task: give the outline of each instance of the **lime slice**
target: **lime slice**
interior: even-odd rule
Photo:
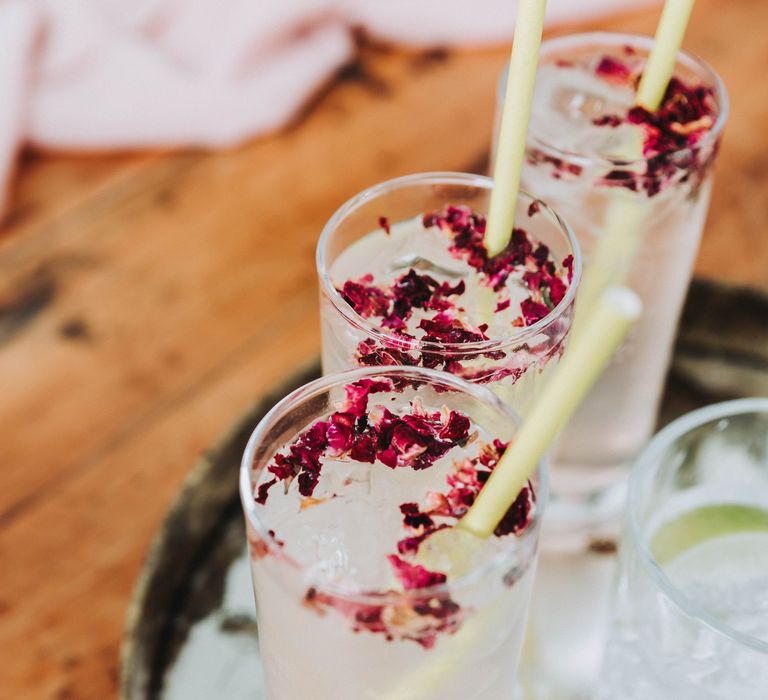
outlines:
[[[651,553],[660,564],[668,563],[685,551],[707,540],[726,535],[743,532],[768,531],[768,511],[757,507],[733,504],[720,504],[701,507],[683,514],[661,526],[654,535],[651,542]]]

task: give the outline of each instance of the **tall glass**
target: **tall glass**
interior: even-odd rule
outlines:
[[[552,457],[552,499],[543,538],[536,592],[532,603],[530,649],[524,668],[538,700],[590,697],[598,673],[610,614],[609,599],[616,559],[613,553],[625,495],[627,468],[653,431],[675,331],[701,236],[712,187],[713,167],[728,110],[727,95],[719,78],[704,62],[680,52],[674,74],[686,83],[711,89],[716,114],[696,142],[657,153],[640,143],[644,128],[622,120],[634,103],[634,82],[652,45],[652,38],[610,33],[584,33],[552,39],[542,44],[522,181],[523,186],[548,202],[572,225],[584,253],[584,273],[576,306],[576,322],[592,290],[590,281],[605,276],[630,285],[642,298],[645,312],[625,344],[564,431]],[[498,95],[497,122],[506,85],[502,75]],[[678,106],[684,116],[688,106],[681,100]]]
[[[488,463],[490,436],[505,442],[513,438],[520,425],[518,417],[488,390],[445,373],[419,368],[384,367],[333,374],[304,386],[278,403],[254,430],[244,454],[240,474],[240,491],[249,541],[261,649],[269,696],[273,700],[356,698],[435,700],[507,700],[516,680],[516,671],[535,568],[539,523],[546,498],[546,486],[540,469],[529,484],[519,528],[503,536],[494,536],[467,574],[447,580],[398,585],[379,551],[397,551],[405,561],[409,556],[399,544],[395,550],[395,534],[403,527],[401,503],[421,503],[426,489],[453,484],[443,504],[457,504],[483,481],[470,466]],[[264,501],[261,487],[272,473],[276,454],[287,454],[312,425],[317,445],[316,425],[342,425],[334,409],[350,399],[350,388],[372,382],[390,385],[369,395],[367,408],[352,423],[356,436],[384,417],[417,410],[434,422],[458,413],[468,417],[468,439],[458,439],[453,448],[428,466],[392,468],[378,459],[373,463],[356,462],[352,457],[326,457],[314,494],[291,501],[302,478],[271,486]],[[438,525],[456,524],[449,518],[433,515]],[[407,449],[403,456],[419,458],[418,450]],[[433,491],[428,501],[440,500]]]
[[[571,278],[564,296],[543,318],[527,326],[505,328],[503,338],[456,343],[404,339],[378,321],[360,316],[344,299],[339,291],[346,280],[361,276],[375,267],[406,270],[414,268],[454,283],[469,269],[443,270],[450,262],[432,265],[430,259],[433,255],[428,238],[420,245],[417,238],[412,249],[403,251],[395,236],[380,237],[363,262],[350,268],[345,262],[345,253],[381,226],[381,217],[393,222],[404,222],[448,207],[468,207],[482,215],[487,213],[492,180],[483,176],[460,173],[423,173],[387,181],[362,192],[340,207],[325,226],[317,246],[317,266],[320,288],[323,372],[330,373],[370,364],[395,364],[424,366],[446,370],[475,383],[486,384],[501,398],[524,416],[562,354],[571,321],[575,293],[580,278],[581,260],[578,245],[568,225],[546,204],[526,193],[519,194],[516,221],[532,239],[547,246],[555,261],[571,260]]]
[[[599,700],[764,700],[768,695],[768,397],[723,403],[690,413],[661,431],[638,458],[630,478],[626,534],[620,557],[620,573],[613,625],[599,684]]]
[[[612,123],[614,113],[628,110],[634,102],[633,77],[621,84],[623,66],[636,78],[654,41],[648,37],[607,33],[582,33],[553,39],[543,42],[522,180],[523,186],[552,205],[572,225],[584,253],[585,271],[581,297],[586,295],[593,265],[608,266],[607,273],[622,276],[643,300],[644,314],[625,345],[564,431],[553,459],[553,498],[571,506],[571,512],[558,508],[570,530],[576,517],[591,520],[615,516],[624,498],[620,488],[610,491],[611,484],[622,485],[629,464],[653,432],[678,320],[690,278],[708,208],[713,178],[713,166],[729,109],[724,85],[714,71],[699,59],[680,52],[674,74],[687,84],[710,88],[716,111],[708,128],[694,144],[657,153],[646,146],[647,157],[640,156],[641,126]],[[634,252],[604,244],[607,227],[620,236],[632,217],[639,217],[641,237]],[[599,262],[595,259],[599,242],[604,254]],[[503,98],[503,77],[498,102]]]

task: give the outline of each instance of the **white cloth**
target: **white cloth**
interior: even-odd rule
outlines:
[[[184,145],[215,147],[231,145],[276,129],[290,120],[310,95],[355,53],[350,28],[361,27],[375,39],[425,47],[443,45],[474,46],[511,41],[516,7],[515,0],[239,0],[0,0],[0,214],[18,149],[26,143],[49,149],[94,150]],[[654,0],[549,0],[548,21],[578,19]]]

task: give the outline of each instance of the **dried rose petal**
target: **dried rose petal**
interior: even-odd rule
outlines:
[[[403,520],[405,526],[414,529],[423,527],[428,528],[433,526],[434,522],[430,516],[420,511],[418,504],[409,502],[401,505],[400,510],[404,517]]]
[[[328,609],[334,610],[350,620],[353,631],[381,634],[389,641],[406,640],[415,642],[426,649],[432,648],[439,634],[452,634],[460,627],[462,620],[462,612],[460,607],[448,597],[417,597],[395,605],[384,603],[380,605],[359,602],[346,598],[325,593],[312,587],[306,593],[303,601],[305,606],[320,615],[324,615]],[[387,594],[369,593],[368,598],[383,597]]]
[[[347,398],[345,406],[345,411],[356,417],[360,417],[366,414],[368,402],[368,398],[371,394],[392,391],[394,387],[391,381],[387,379],[381,379],[375,380],[366,378],[345,386],[345,393]]]
[[[458,344],[478,342],[489,339],[484,333],[468,329],[453,315],[446,312],[440,312],[431,319],[422,319],[418,327],[425,331],[424,341],[437,342],[444,344]]]
[[[600,117],[593,119],[592,122],[595,126],[607,126],[613,128],[615,128],[624,123],[624,119],[620,116],[615,114],[607,114]]]
[[[350,450],[350,458],[359,462],[366,463],[374,463],[376,459],[375,437],[367,433],[365,433],[356,438]]]
[[[702,85],[688,85],[674,76],[670,81],[659,109],[652,113],[640,106],[635,106],[628,110],[625,116],[610,114],[599,117],[592,122],[596,125],[614,127],[626,122],[644,128],[643,154],[646,160],[645,173],[614,169],[596,181],[596,185],[622,187],[634,192],[644,191],[651,198],[673,180],[692,181],[692,191],[697,191],[713,161],[712,155],[702,154],[696,146],[706,132],[713,127],[717,111],[713,88]],[[598,74],[618,76],[621,72],[610,67],[621,63],[606,56],[598,67]],[[687,155],[680,153],[686,149],[691,150]]]
[[[268,497],[268,493],[271,487],[275,485],[278,481],[277,477],[263,483],[258,487],[257,494],[255,500],[257,503],[262,504],[266,503]]]
[[[344,413],[338,412],[331,415],[330,422],[326,434],[329,454],[336,456],[340,455],[350,450],[354,441],[354,436],[356,421],[356,416],[352,413]]]
[[[394,555],[389,555],[387,558],[394,570],[396,576],[403,586],[406,591],[427,588],[447,582],[447,576],[443,573],[430,571],[418,564],[411,564]]]
[[[599,62],[595,70],[596,74],[604,78],[613,82],[626,83],[629,79],[631,75],[631,70],[628,64],[623,63],[617,59],[610,56],[603,56]]]
[[[440,439],[450,441],[453,443],[460,443],[464,441],[468,438],[470,425],[470,421],[468,417],[456,411],[451,410],[447,421],[443,427],[439,430],[438,435]]]
[[[446,476],[446,481],[449,488],[446,493],[430,492],[423,507],[413,503],[402,504],[401,508],[407,525],[410,521],[418,524],[419,533],[400,540],[397,545],[399,555],[411,555],[416,553],[421,543],[435,532],[448,526],[446,523],[435,524],[435,518],[449,518],[457,520],[464,516],[474,502],[507,447],[506,443],[496,440],[489,444],[483,444],[476,458],[466,458],[454,466],[454,471]],[[495,534],[499,537],[522,532],[529,524],[535,499],[532,485],[528,482],[495,530]],[[428,517],[432,524],[428,524]]]
[[[251,560],[260,560],[269,555],[269,548],[266,542],[258,536],[254,534],[249,534],[247,539]]]
[[[562,264],[563,268],[568,271],[568,279],[569,285],[572,281],[573,275],[573,268],[574,260],[573,255],[569,255],[563,260]]]
[[[528,326],[532,325],[545,317],[549,312],[549,310],[545,304],[533,301],[532,299],[526,299],[521,302],[521,309],[526,325]]]
[[[362,281],[352,281],[350,280],[345,282],[342,289],[338,290],[343,299],[352,307],[357,314],[364,318],[368,318],[372,316],[383,316],[388,314],[390,303],[389,299],[381,290],[374,286],[366,284]]]
[[[517,378],[522,372],[517,368],[509,369],[491,365],[484,368],[467,367],[462,363],[474,361],[481,354],[457,350],[436,351],[431,348],[422,349],[421,343],[456,346],[488,340],[485,324],[475,328],[466,325],[454,298],[465,294],[466,286],[463,280],[453,285],[410,269],[388,287],[375,288],[369,275],[350,283],[345,298],[354,308],[381,319],[381,325],[390,331],[390,339],[380,342],[367,338],[358,344],[355,360],[363,366],[402,365],[443,369],[464,376],[477,375],[479,381],[494,381],[504,377]],[[503,289],[512,273],[537,268],[541,269],[531,301],[552,309],[564,296],[568,285],[550,259],[550,251],[547,246],[533,243],[523,229],[514,229],[508,247],[494,258],[489,258],[483,242],[486,223],[485,218],[465,206],[449,206],[444,211],[425,214],[422,221],[425,227],[437,227],[451,238],[449,250],[454,257],[462,259],[480,275],[481,282],[498,293]],[[418,340],[408,326],[414,309],[436,312],[413,324],[421,333]],[[506,358],[506,352],[499,350],[487,350],[481,356],[497,362]],[[510,307],[510,299],[497,301],[497,312]],[[533,215],[541,208],[537,201],[529,205],[529,214]],[[524,317],[511,321],[512,328],[525,325]],[[581,172],[577,165],[563,164],[565,169]],[[390,463],[394,460],[391,452],[385,452],[385,460]]]
[[[510,534],[517,534],[523,531],[529,524],[531,515],[532,503],[530,487],[524,487],[514,502],[510,507],[494,531],[495,536],[501,537]]]
[[[450,527],[446,524],[443,524],[425,529],[421,534],[404,538],[398,541],[397,545],[398,553],[403,556],[414,554],[416,553],[423,542],[435,532]]]

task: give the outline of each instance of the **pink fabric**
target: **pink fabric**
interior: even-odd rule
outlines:
[[[0,214],[17,152],[24,142],[50,149],[95,150],[184,145],[215,147],[232,145],[283,126],[321,84],[353,56],[354,46],[349,28],[360,26],[376,38],[417,46],[452,45],[472,46],[510,41],[515,13],[515,0],[254,0],[0,0]],[[549,0],[548,20],[552,21],[585,17],[654,0]]]

